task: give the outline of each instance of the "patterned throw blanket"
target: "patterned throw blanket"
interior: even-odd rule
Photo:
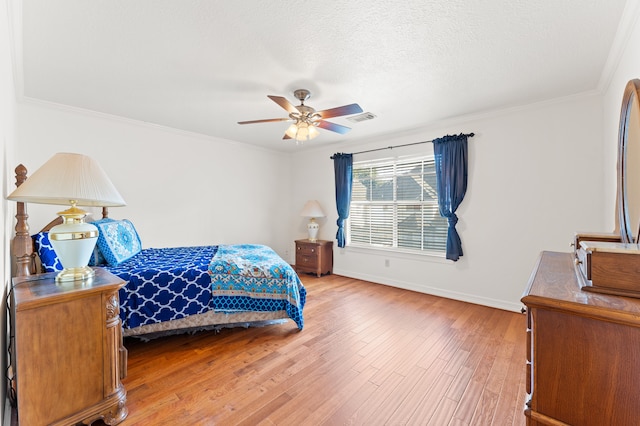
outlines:
[[[285,310],[291,319],[295,321],[299,329],[303,329],[304,321],[302,312],[306,299],[306,291],[298,276],[291,266],[282,259],[269,247],[262,245],[221,245],[209,268],[209,272],[211,276],[213,298],[212,302],[215,310],[220,312],[255,311],[270,311]]]
[[[127,284],[119,291],[121,320],[125,329],[172,320],[180,319],[195,314],[200,314],[211,310],[211,282],[208,272],[208,267],[217,250],[217,246],[196,246],[190,247],[154,248],[145,249],[130,259],[114,267],[106,267],[109,271],[123,279]]]
[[[107,267],[108,270],[122,278],[126,283],[119,293],[121,309],[120,314],[124,328],[130,328],[177,319],[214,310],[222,312],[285,310],[301,330],[303,326],[302,309],[306,299],[306,292],[294,270],[272,250],[264,246],[197,246],[193,247],[155,248],[146,249],[116,267]],[[253,257],[257,263],[253,264],[246,263],[256,250],[250,250],[244,255],[239,247],[260,247],[263,254]],[[235,258],[243,261],[229,263],[229,252],[236,252]],[[244,282],[248,283],[245,290],[240,290]],[[223,269],[216,273],[221,264]],[[217,283],[227,282],[226,286]],[[262,279],[256,276],[262,274]]]

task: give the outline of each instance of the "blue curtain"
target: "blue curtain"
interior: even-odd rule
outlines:
[[[353,154],[337,153],[330,158],[334,160],[335,184],[336,204],[338,215],[337,223],[338,227],[336,236],[338,247],[345,247],[345,236],[344,221],[348,218],[349,214],[352,191],[353,163]]]
[[[458,218],[455,212],[466,194],[468,172],[467,167],[468,158],[467,137],[472,135],[461,134],[453,136],[449,135],[433,140],[436,174],[436,180],[440,215],[448,219],[448,228],[446,250],[446,258],[456,262],[463,254],[461,240],[456,228]]]

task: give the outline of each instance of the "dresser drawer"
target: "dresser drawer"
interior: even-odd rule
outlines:
[[[591,280],[591,273],[590,268],[591,264],[590,260],[591,253],[586,251],[584,248],[581,247],[576,250],[575,254],[576,258],[575,260],[578,266],[578,269],[583,279],[587,280]]]
[[[629,244],[594,241],[581,241],[579,247],[576,251],[576,261],[580,278],[584,280],[582,289],[590,291],[640,298],[640,252],[638,244]]]

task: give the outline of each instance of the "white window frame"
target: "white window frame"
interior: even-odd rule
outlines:
[[[349,217],[346,224],[347,238],[347,246],[351,247],[439,257],[444,258],[446,253],[446,240],[447,220],[439,215],[435,182],[435,166],[433,154],[421,154],[399,157],[389,157],[353,162],[353,184],[352,197]],[[382,172],[385,166],[392,166],[392,173],[379,181],[392,179],[393,199],[388,201],[372,200],[373,196],[370,191],[367,201],[362,198],[362,191],[368,189],[356,187],[361,184],[358,179],[359,169],[375,167]],[[407,247],[407,244],[399,243],[399,233],[398,212],[408,207],[413,206],[420,209],[420,217],[422,221],[419,247]],[[376,243],[374,226],[375,218],[367,223],[367,218],[361,218],[361,212],[367,208],[383,206],[391,207],[390,215],[380,216],[384,219],[391,218],[391,234],[387,228],[385,244]],[[405,176],[417,177],[425,174],[432,174],[431,185],[423,178],[416,180],[421,189],[421,200],[397,200],[398,194],[398,177]],[[435,247],[425,247],[425,228],[434,225],[438,232],[432,235],[436,240]],[[402,166],[418,162],[423,164],[422,173],[403,173]],[[363,233],[363,227],[354,232],[354,222],[362,222],[370,228]],[[393,236],[389,244],[389,235]],[[425,197],[425,191],[430,195]],[[407,237],[406,233],[402,236]]]

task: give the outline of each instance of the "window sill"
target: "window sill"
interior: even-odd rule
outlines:
[[[419,252],[407,250],[391,249],[380,247],[373,247],[353,245],[348,245],[344,248],[353,253],[360,253],[364,254],[398,258],[419,261],[425,261],[441,263],[453,263],[446,259],[445,253],[433,252]]]

